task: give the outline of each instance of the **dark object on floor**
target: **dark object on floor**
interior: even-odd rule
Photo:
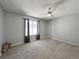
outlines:
[[[36,40],[40,40],[40,34],[39,34],[37,35],[36,36]]]
[[[30,38],[27,36],[25,36],[24,41],[24,43],[29,43],[30,42]]]
[[[2,45],[2,54],[7,51],[7,50],[11,48],[11,43],[6,42],[6,43]]]

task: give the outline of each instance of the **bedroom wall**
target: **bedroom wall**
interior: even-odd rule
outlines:
[[[47,27],[46,24],[47,26],[47,21],[43,20],[41,20],[40,23],[40,39],[47,39]]]
[[[5,13],[5,37],[7,42],[11,42],[12,44],[16,44],[24,42],[24,22],[23,17],[25,17],[17,14],[6,12]],[[40,23],[40,27],[42,28],[40,32],[41,36],[41,39],[45,38],[45,33],[44,29],[45,31],[45,26],[46,22],[42,20]],[[32,17],[28,17],[29,19],[34,20],[39,20],[41,19],[37,19]]]
[[[6,42],[11,42],[13,44],[22,43],[23,41],[24,35],[23,32],[24,28],[23,24],[24,26],[24,21],[22,20],[22,16],[18,15],[5,12],[5,16],[4,14],[5,18],[5,34]]]
[[[50,39],[54,39],[66,42],[74,44],[79,45],[79,13],[74,14],[70,15],[69,15],[62,17],[54,19],[48,22],[48,36]]]
[[[1,51],[4,38],[4,32],[3,29],[4,31],[3,26],[3,11],[0,5],[0,54],[1,56]]]

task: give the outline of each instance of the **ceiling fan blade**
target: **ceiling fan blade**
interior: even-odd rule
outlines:
[[[54,12],[56,9],[56,7],[52,7],[51,10],[51,12]]]

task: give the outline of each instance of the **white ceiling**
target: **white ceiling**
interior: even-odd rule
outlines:
[[[0,2],[2,6],[6,11],[18,13],[24,15],[32,16],[35,17],[44,19],[49,20],[47,19],[52,19],[54,17],[58,17],[72,14],[77,13],[79,12],[79,6],[78,8],[79,4],[79,0],[0,0]],[[53,17],[51,17],[47,16],[48,9],[51,5],[55,7],[56,5],[56,11],[53,12]]]

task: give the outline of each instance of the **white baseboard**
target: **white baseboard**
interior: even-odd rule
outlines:
[[[24,43],[25,42],[20,42],[22,43],[12,44],[11,47],[19,45]]]
[[[57,40],[68,44],[73,45],[79,46],[79,44],[74,43],[70,42],[69,42],[62,40],[55,38],[53,38],[53,40]],[[50,38],[49,37],[49,39],[50,39]]]

